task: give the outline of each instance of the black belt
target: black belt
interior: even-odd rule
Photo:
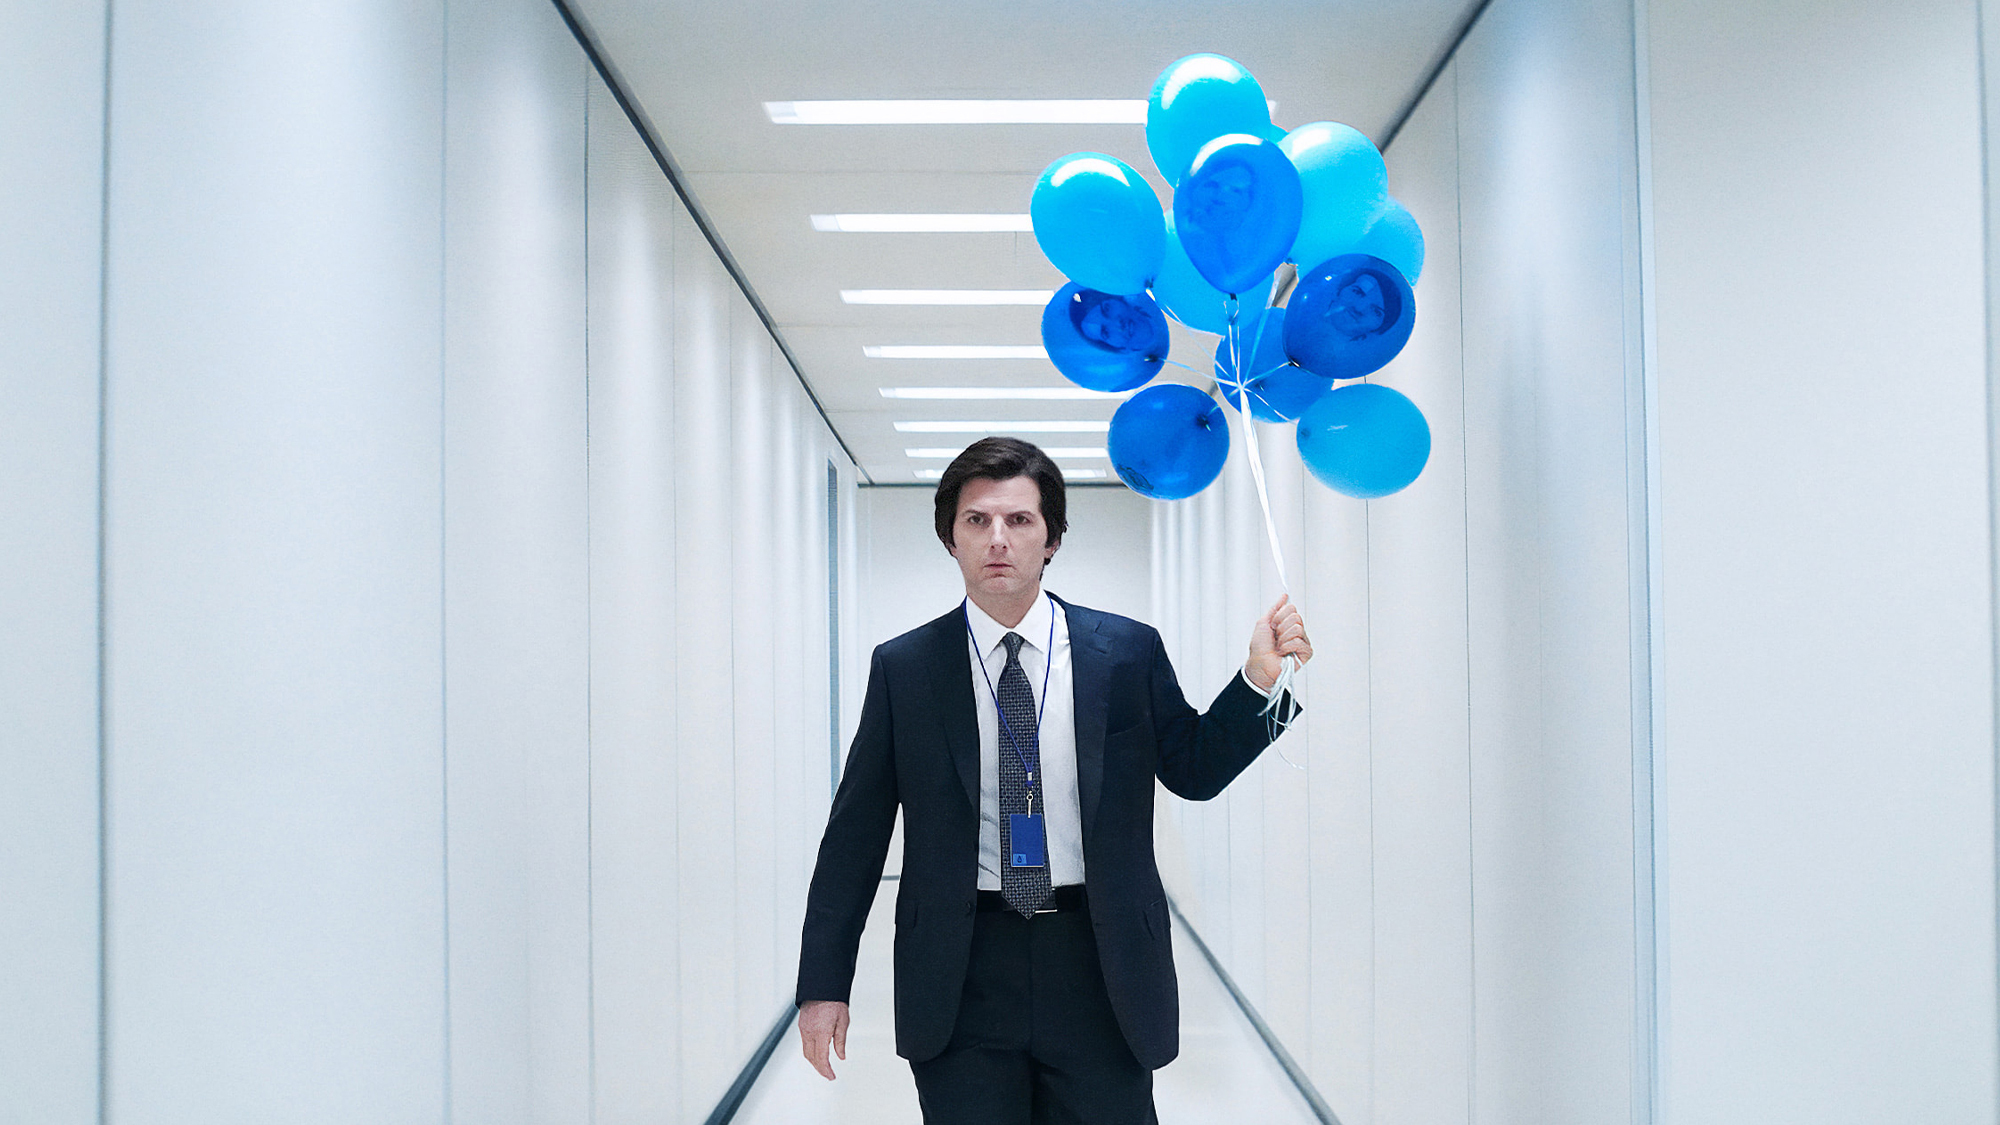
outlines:
[[[1083,884],[1072,884],[1053,887],[1050,897],[1035,913],[1070,912],[1082,911],[1088,908]],[[983,912],[1016,912],[999,891],[979,890],[978,895],[978,911]]]

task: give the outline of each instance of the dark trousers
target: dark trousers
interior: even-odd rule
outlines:
[[[1041,914],[1027,920],[1010,911],[979,913],[954,1035],[941,1055],[911,1064],[926,1125],[1150,1125],[1156,1121],[1151,1095],[1152,1073],[1136,1061],[1117,1025],[1104,986],[1088,913],[1081,911]]]

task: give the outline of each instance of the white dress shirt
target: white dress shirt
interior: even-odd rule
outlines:
[[[971,672],[980,743],[979,890],[1001,890],[999,753],[1001,741],[996,695],[1008,656],[1002,640],[1009,631],[1025,639],[1018,658],[1040,713],[1038,736],[1041,771],[1035,787],[1037,810],[1043,812],[1048,868],[1052,885],[1083,884],[1085,877],[1077,777],[1071,649],[1066,616],[1045,592],[1016,627],[1010,631],[969,600],[964,603],[972,665]]]

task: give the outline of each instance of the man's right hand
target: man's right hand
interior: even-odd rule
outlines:
[[[836,1077],[829,1060],[829,1047],[844,1063],[846,1034],[849,1024],[849,1005],[839,1001],[808,1001],[800,1010],[798,1021],[804,1057],[825,1079],[832,1080]]]

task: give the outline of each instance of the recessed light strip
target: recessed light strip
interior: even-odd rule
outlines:
[[[1108,433],[1110,421],[1062,420],[1024,420],[968,421],[897,421],[892,424],[897,432],[910,433],[1075,433]]]
[[[1096,469],[1065,468],[1061,469],[1066,480],[1089,479],[1104,479],[1110,475],[1106,470]],[[914,474],[918,479],[933,480],[940,480],[945,469],[914,469]]]
[[[1108,457],[1108,450],[1103,447],[1050,447],[1043,447],[1043,453],[1054,459],[1088,459]],[[904,449],[906,456],[916,459],[954,459],[964,451],[963,447],[920,447]]]
[[[1032,232],[1032,223],[1029,214],[1005,213],[929,214],[874,213],[870,214],[815,214],[811,216],[812,227],[817,231],[859,233],[965,233]]]
[[[840,100],[764,102],[765,111],[773,123],[787,125],[1040,124],[1145,124],[1147,101],[1140,99],[1061,100],[1057,99],[1010,100],[928,100]]]
[[[1123,400],[1135,392],[1103,392],[1075,386],[1035,387],[968,387],[880,387],[879,392],[883,398],[914,400]]]
[[[863,348],[865,356],[872,358],[897,359],[1022,359],[1047,360],[1046,349],[1040,345],[870,345]]]
[[[865,290],[840,290],[842,302],[855,305],[940,305],[947,306],[1028,305],[1035,306],[1046,305],[1054,295],[1054,290],[989,290],[967,289],[934,290],[914,289],[869,289]]]

